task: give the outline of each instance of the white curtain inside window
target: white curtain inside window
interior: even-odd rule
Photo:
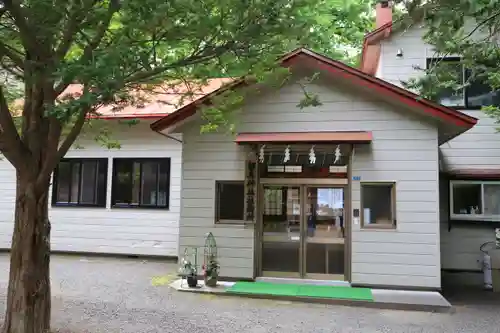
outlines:
[[[484,200],[484,215],[500,215],[500,184],[484,184],[484,196],[483,194]]]
[[[283,206],[282,189],[280,188],[272,189],[274,188],[266,188],[264,191],[264,215],[276,215],[278,216],[283,214]]]

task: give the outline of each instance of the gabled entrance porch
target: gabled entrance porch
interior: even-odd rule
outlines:
[[[351,180],[350,162],[355,144],[370,143],[371,132],[324,132],[320,135],[308,133],[279,133],[264,135],[254,134],[240,134],[236,141],[241,144],[246,144],[248,148],[252,172],[247,172],[246,183],[256,185],[246,188],[255,188],[255,277],[259,280],[266,278],[277,278],[290,281],[323,280],[345,282],[350,281],[351,245]]]

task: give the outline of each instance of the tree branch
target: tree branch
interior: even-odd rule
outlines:
[[[460,43],[464,42],[474,34],[478,30],[486,24],[495,18],[500,16],[500,10],[490,15],[480,22],[466,35],[456,42]],[[433,72],[445,58],[451,54],[449,50],[444,53],[438,54],[438,50],[435,51],[432,57],[438,59],[432,63],[430,68],[427,69],[428,72]],[[482,42],[486,42],[491,36],[491,35],[484,38]]]
[[[19,30],[19,31],[23,45],[27,51],[35,53],[37,48],[36,38],[36,34],[33,33],[28,25],[24,11],[20,4],[18,0],[3,0],[2,2],[6,10],[10,13],[14,20],[15,24]]]
[[[37,186],[46,186],[47,177],[49,177],[59,162],[66,154],[80,133],[85,123],[87,114],[92,110],[90,109],[85,109],[80,112],[75,123],[61,145],[57,148],[58,143],[62,132],[62,126],[58,120],[52,119],[49,128],[49,140],[48,144],[52,146],[57,145],[52,149],[52,153],[48,154],[46,157],[36,182]]]
[[[106,16],[98,27],[95,36],[88,43],[84,49],[84,53],[81,59],[82,63],[86,63],[91,60],[93,52],[99,45],[104,37],[109,27],[109,25],[113,16],[120,8],[120,4],[119,0],[110,0],[108,10]],[[66,89],[71,82],[70,80],[64,80],[58,84],[55,89],[55,95],[58,96]]]
[[[209,49],[205,49],[202,53],[197,55],[188,57],[171,64],[163,66],[156,67],[151,70],[143,72],[139,72],[131,75],[125,80],[125,83],[138,82],[148,79],[165,71],[171,69],[186,66],[192,65],[206,61],[219,56],[225,52],[231,49],[235,42],[229,42],[225,44],[214,48]]]
[[[496,11],[498,12],[495,12],[491,15],[486,18],[477,24],[475,28],[470,31],[466,36],[462,38],[462,42],[463,41],[470,37],[479,29],[490,21],[494,19],[498,16],[500,16],[500,11]]]
[[[77,118],[75,123],[69,133],[65,138],[63,142],[59,147],[57,154],[57,159],[56,163],[62,158],[64,157],[80,133],[85,123],[87,114],[89,114],[92,110],[89,108],[81,111]]]
[[[14,66],[10,66],[4,62],[0,60],[0,67],[7,72],[20,81],[23,81],[24,79],[24,75],[21,73],[23,72],[17,72],[16,69],[18,69]]]
[[[84,60],[89,60],[93,51],[98,47],[105,35],[110,23],[113,16],[120,8],[120,4],[119,0],[110,0],[107,15],[101,23],[97,28],[96,34],[84,51],[84,57],[83,55]]]
[[[63,60],[71,46],[74,41],[74,38],[79,30],[79,27],[85,19],[87,14],[90,10],[92,6],[96,3],[96,0],[88,0],[84,7],[82,8],[76,5],[76,1],[73,1],[73,8],[72,12],[68,11],[67,26],[64,28],[61,40],[55,52],[56,60]]]
[[[0,127],[1,131],[0,136],[0,149],[2,152],[9,160],[16,169],[24,168],[25,164],[23,157],[23,155],[27,152],[20,138],[16,128],[5,97],[2,86],[0,84]]]
[[[8,57],[16,66],[20,68],[24,68],[24,61],[21,57],[21,54],[16,54],[17,51],[11,48],[11,47],[4,43],[0,42],[0,57]]]

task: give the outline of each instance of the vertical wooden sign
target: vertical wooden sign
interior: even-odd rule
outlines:
[[[246,164],[245,187],[245,221],[254,221],[255,215],[256,191],[256,161],[247,161]]]

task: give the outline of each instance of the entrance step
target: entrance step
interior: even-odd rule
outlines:
[[[266,277],[257,277],[255,282],[263,282],[283,284],[298,284],[311,285],[334,286],[339,286],[350,287],[350,283],[346,281],[324,280],[307,279],[293,278],[288,278]]]
[[[356,306],[384,309],[425,311],[434,312],[453,312],[453,307],[440,293],[434,292],[399,290],[390,290],[363,288],[352,288],[348,286],[308,285],[301,282],[302,286],[295,286],[291,283],[277,283],[273,286],[269,286],[270,282],[255,282],[253,286],[251,282],[235,282],[219,281],[216,287],[208,287],[204,285],[203,281],[199,281],[199,285],[194,288],[189,288],[186,282],[180,279],[173,282],[170,286],[178,291],[210,294],[224,296],[237,296],[261,299],[269,299],[329,304],[335,305]],[[330,291],[328,287],[332,287]]]

